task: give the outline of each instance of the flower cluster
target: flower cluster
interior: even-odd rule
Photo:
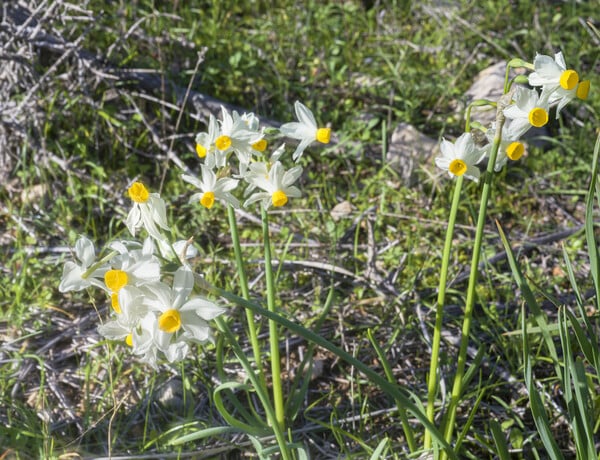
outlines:
[[[163,266],[167,257],[173,257],[182,252],[181,260],[195,255],[194,250],[183,241],[170,245],[158,229],[169,230],[166,220],[165,203],[157,193],[150,193],[141,182],[135,182],[127,190],[133,204],[126,220],[126,225],[133,237],[142,228],[150,235],[141,243],[134,241],[113,241],[108,246],[109,254],[97,261],[93,242],[82,235],[75,244],[75,255],[79,262],[66,261],[59,292],[78,291],[94,286],[105,292],[112,308],[112,318],[97,328],[106,339],[123,341],[140,360],[154,367],[163,356],[170,362],[179,361],[187,355],[191,343],[203,344],[213,340],[209,322],[226,311],[212,301],[192,293],[194,286],[194,273],[185,264],[172,273],[168,273]]]
[[[78,262],[67,261],[64,266],[62,279],[59,287],[59,292],[79,291],[92,287],[101,289],[112,307],[111,318],[97,328],[106,339],[123,341],[140,360],[154,367],[163,358],[172,363],[184,359],[193,343],[204,344],[213,340],[209,322],[225,312],[225,308],[202,296],[194,294],[195,278],[187,260],[196,255],[196,250],[184,240],[171,244],[164,233],[171,232],[167,222],[165,202],[158,193],[150,193],[143,183],[136,181],[130,185],[127,192],[133,204],[124,223],[134,239],[143,229],[149,237],[142,241],[114,241],[108,244],[108,255],[97,261],[94,243],[82,235],[75,244],[74,254]],[[280,145],[268,158],[264,157],[269,143],[263,129],[259,128],[259,120],[253,113],[240,115],[222,108],[222,120],[210,117],[207,131],[196,136],[196,153],[204,160],[200,167],[200,177],[184,174],[181,178],[199,191],[191,195],[191,201],[210,209],[216,201],[238,208],[241,202],[233,193],[241,181],[247,183],[244,206],[260,201],[264,208],[284,206],[290,197],[300,197],[300,191],[294,184],[303,172],[299,164],[286,170],[280,160],[285,150],[285,144]],[[292,156],[298,161],[306,147],[313,142],[329,143],[330,128],[318,128],[313,115],[302,103],[296,101],[295,108],[298,121],[281,125],[280,134],[301,141]],[[232,158],[237,158],[237,164],[233,165]]]
[[[294,185],[302,173],[302,167],[298,165],[286,169],[280,159],[286,149],[283,143],[267,158],[269,140],[265,130],[259,127],[259,119],[252,113],[239,115],[235,110],[231,113],[222,107],[220,121],[211,115],[208,124],[208,131],[200,133],[196,136],[196,152],[203,161],[200,177],[183,174],[182,179],[199,190],[191,196],[190,201],[210,209],[216,201],[238,208],[241,204],[232,192],[242,183],[246,184],[243,205],[245,207],[260,201],[265,208],[284,206],[290,198],[300,197],[300,190]],[[292,155],[293,160],[297,162],[307,147],[314,142],[326,144],[330,141],[331,129],[326,127],[319,127],[311,111],[299,101],[294,105],[297,121],[283,124],[278,131],[282,136],[300,141]],[[238,159],[234,165],[233,158]]]
[[[564,106],[575,98],[586,100],[590,87],[590,80],[580,81],[577,71],[567,68],[563,55],[560,51],[554,57],[537,54],[533,63],[524,66],[534,71],[528,76],[528,84],[534,88],[530,89],[520,86],[515,89],[510,104],[502,110],[506,121],[499,136],[501,140],[494,166],[496,172],[500,171],[509,160],[517,161],[525,152],[525,147],[521,140],[523,135],[532,127],[541,128],[549,122],[549,108],[556,105],[556,117],[558,118]],[[470,133],[464,133],[453,143],[443,139],[440,147],[441,155],[435,159],[436,165],[451,176],[463,176],[477,182],[480,175],[478,164],[484,159],[489,157],[497,129],[493,123],[486,131],[487,144],[482,147],[477,145]]]

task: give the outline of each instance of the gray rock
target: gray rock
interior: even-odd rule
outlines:
[[[503,93],[506,65],[507,61],[501,61],[481,71],[475,78],[474,82],[465,94],[466,104],[461,110],[466,110],[466,107],[472,102],[479,99],[486,99],[497,102]],[[496,107],[485,106],[483,107],[473,107],[471,111],[471,121],[479,121],[484,127],[489,127],[496,117]]]
[[[386,159],[388,163],[393,169],[399,173],[406,186],[414,186],[416,178],[415,172],[421,167],[431,163],[433,157],[438,153],[438,141],[427,136],[419,131],[413,126],[407,123],[402,122],[393,131],[388,147]]]

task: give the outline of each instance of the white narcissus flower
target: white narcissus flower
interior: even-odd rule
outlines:
[[[301,192],[294,184],[302,173],[302,166],[296,166],[287,171],[284,168],[281,162],[277,161],[269,168],[266,164],[263,168],[260,163],[251,165],[251,169],[248,169],[245,179],[251,186],[260,188],[264,192],[254,192],[244,203],[245,207],[257,201],[261,201],[264,208],[267,209],[272,205],[276,207],[284,206],[288,202],[288,198],[292,197],[296,198],[301,196]],[[265,177],[264,171],[268,169],[268,173]]]
[[[226,204],[230,204],[235,208],[239,208],[239,201],[230,192],[236,188],[239,181],[235,179],[226,177],[217,178],[216,174],[205,165],[201,165],[201,170],[202,180],[190,175],[182,174],[182,179],[200,190],[202,193],[195,193],[190,197],[190,201],[195,203],[199,201],[206,209],[211,209],[216,199]]]
[[[261,136],[261,138],[257,140],[250,144],[253,150],[259,153],[263,153],[266,149],[268,145],[267,139],[263,139],[264,131],[260,129],[260,125],[259,118],[253,113],[244,113],[240,118],[244,121],[249,131],[254,132]]]
[[[525,146],[516,135],[514,130],[513,123],[504,124],[502,131],[502,135],[494,166],[494,170],[498,172],[505,166],[508,160],[516,161],[520,159],[525,152]],[[496,131],[495,123],[493,123],[491,128],[486,132],[486,136],[489,142],[484,148],[486,158],[488,156],[492,146]]]
[[[285,143],[279,146],[271,155],[268,161],[257,161],[244,165],[240,164],[239,174],[235,177],[238,177],[245,181],[248,185],[244,192],[245,197],[249,196],[256,187],[254,183],[258,179],[268,177],[270,167],[281,157],[285,150]]]
[[[249,163],[252,157],[253,149],[252,145],[258,143],[262,138],[264,134],[260,131],[254,131],[250,129],[248,117],[242,118],[235,110],[231,115],[222,105],[222,116],[219,136],[215,141],[216,148],[221,152],[226,153],[233,150],[236,154],[240,163]]]
[[[156,341],[158,330],[157,318],[154,312],[150,312],[142,318],[137,328],[133,330],[131,344],[133,353],[139,356],[140,361],[148,364],[155,369],[158,369],[158,352],[159,350]]]
[[[533,62],[535,70],[529,76],[529,84],[532,86],[542,86],[543,90],[547,92],[551,92],[560,87],[566,90],[571,90],[575,88],[579,82],[579,77],[577,72],[571,69],[567,69],[562,52],[557,52],[554,58],[546,55],[537,54]]]
[[[98,332],[103,336],[112,340],[120,340],[124,339],[127,345],[132,346],[133,331],[137,328],[142,318],[147,314],[148,308],[145,302],[146,298],[142,290],[132,286],[124,286],[117,294],[112,297],[112,306],[117,315],[115,320],[110,321],[103,324],[98,327]]]
[[[442,156],[435,158],[436,166],[445,171],[451,176],[464,176],[469,179],[478,182],[480,175],[480,171],[476,164],[479,163],[485,154],[480,148],[476,146],[470,133],[464,133],[453,143],[443,138],[440,147]]]
[[[169,230],[166,218],[166,209],[164,201],[161,199],[158,193],[150,193],[144,185],[140,182],[135,182],[128,188],[128,193],[133,202],[133,206],[128,215],[126,221],[126,225],[132,235],[135,236],[136,231],[143,227],[152,237],[158,240],[164,239],[157,227],[157,225],[165,230]]]
[[[209,119],[208,132],[199,133],[196,137],[196,152],[200,158],[204,158],[204,164],[211,169],[225,167],[227,163],[227,150],[222,151],[215,147],[216,140],[220,138],[221,134],[219,126],[215,117],[211,114]]]
[[[175,272],[172,289],[163,283],[156,283],[147,287],[153,296],[149,300],[150,309],[156,311],[158,315],[157,320],[158,331],[156,332],[155,341],[159,349],[164,353],[173,352],[169,347],[174,343],[182,341],[192,341],[200,343],[205,343],[212,340],[212,334],[208,322],[225,312],[224,308],[218,306],[213,302],[200,296],[190,297],[194,284],[194,276],[190,269],[182,267]]]
[[[514,135],[518,138],[520,137],[533,126],[538,128],[547,124],[548,120],[548,101],[546,96],[539,96],[535,89],[528,89],[521,87],[517,87],[516,92],[513,98],[514,102],[502,111],[505,117],[512,120],[513,127],[512,127]]]
[[[204,158],[215,150],[215,140],[220,136],[219,127],[217,121],[214,115],[210,114],[209,119],[208,128],[208,132],[203,132],[198,134],[195,139],[196,145],[195,149],[197,154],[199,158]]]
[[[578,73],[574,70],[567,68],[562,52],[555,53],[554,60],[551,56],[536,54],[534,61],[534,65],[535,71],[529,75],[529,82],[531,86],[542,86],[542,98],[547,98],[549,106],[557,103],[556,118],[558,118],[562,109],[568,103],[576,97],[582,99],[586,99],[590,88],[590,80],[580,81]]]
[[[148,284],[154,283],[160,281],[161,268],[160,261],[154,254],[154,245],[151,238],[147,238],[144,242],[142,249],[129,249],[124,243],[118,242],[111,243],[110,247],[120,253],[111,260],[111,269],[106,271],[104,275],[104,279],[106,290],[112,295],[116,294],[125,286],[134,286],[139,287]]]
[[[67,261],[64,266],[62,278],[58,289],[62,293],[70,291],[79,291],[91,286],[102,287],[101,279],[110,267],[105,263],[95,266],[96,259],[94,243],[82,235],[77,241],[75,245],[75,256],[80,261],[79,265],[71,261]]]
[[[331,129],[324,127],[319,128],[311,111],[304,105],[300,102],[296,101],[294,106],[296,115],[298,122],[292,122],[283,124],[280,128],[281,134],[290,138],[301,140],[292,157],[295,162],[301,157],[304,151],[312,142],[317,141],[327,145],[330,141]]]

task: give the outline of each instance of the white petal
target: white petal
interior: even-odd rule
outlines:
[[[317,124],[315,119],[311,111],[304,105],[301,102],[297,101],[295,103],[295,112],[299,122],[305,125],[310,126],[317,128]]]
[[[197,256],[198,252],[197,248],[190,244],[189,244],[187,240],[179,240],[172,244],[173,249],[179,258],[181,255],[185,247],[186,252],[184,257],[187,259],[193,258]]]
[[[443,138],[440,145],[440,150],[444,159],[446,159],[450,160],[455,158],[456,157],[455,152],[455,147],[453,143]],[[437,158],[436,161],[437,163]]]
[[[202,189],[202,185],[201,181],[197,178],[193,176],[185,174],[182,174],[181,177],[185,182],[187,182],[195,187],[199,189]]]
[[[58,289],[62,293],[70,291],[79,291],[89,286],[90,286],[90,282],[81,278],[81,276],[84,270],[78,265],[71,261],[67,261],[64,266],[62,278]]]
[[[511,119],[515,119],[522,118],[524,115],[523,111],[515,104],[512,104],[503,110],[503,113],[505,117]]]
[[[216,175],[211,169],[204,165],[201,165],[202,185],[201,189],[205,192],[210,191],[214,191],[216,180]]]
[[[78,259],[82,262],[82,266],[86,268],[90,266],[95,260],[95,251],[93,243],[87,237],[81,236],[77,241],[75,247],[75,252]]]
[[[451,160],[449,158],[443,157],[436,157],[435,159],[435,163],[437,167],[445,171],[448,171],[449,165]]]
[[[302,139],[303,137],[302,133],[304,132],[304,127],[301,123],[295,122],[289,122],[291,123],[286,123],[281,126],[280,129],[281,134],[287,137],[298,139]]]
[[[243,205],[244,207],[248,207],[249,205],[262,200],[270,200],[271,198],[271,193],[265,192],[258,192],[254,193],[245,201]]]
[[[231,178],[222,178],[217,181],[217,183],[214,188],[215,192],[229,192],[237,187],[239,181],[235,179]]]
[[[300,189],[294,186],[289,186],[291,187],[286,187],[284,191],[288,197],[294,198],[298,198],[302,196]]]
[[[126,225],[128,229],[132,236],[135,236],[135,234],[141,219],[141,212],[138,205],[136,203],[130,211],[127,217],[126,221]]]
[[[555,60],[556,64],[561,68],[559,69],[563,70],[563,71],[567,69],[563,54],[561,53],[563,52],[559,52],[555,54]]]
[[[193,339],[199,342],[206,342],[210,336],[210,328],[207,323],[200,319],[196,320],[198,321],[185,323],[183,327],[186,332],[190,334]]]
[[[102,325],[98,326],[98,331],[102,336],[112,340],[119,340],[124,338],[130,333],[129,329],[125,327],[117,321],[110,321]]]
[[[301,157],[304,151],[313,141],[312,139],[303,139],[299,145],[297,147],[292,156],[293,161],[298,161]]]
[[[474,166],[468,166],[466,171],[464,175],[467,179],[474,180],[472,181],[478,182],[480,177],[480,171],[478,167]]]
[[[194,285],[194,276],[191,270],[185,267],[180,267],[175,273],[173,283],[173,290],[178,294],[186,298],[188,297],[192,290]]]
[[[298,178],[302,175],[303,168],[300,166],[296,166],[285,172],[282,180],[282,184],[286,187],[290,186],[291,185],[296,182]]]
[[[182,361],[186,356],[189,350],[189,345],[184,342],[177,342],[170,344],[166,350],[164,350],[165,356],[168,361],[172,363]]]
[[[166,206],[164,200],[157,195],[159,194],[152,194],[155,196],[151,196],[150,204],[150,208],[152,211],[152,215],[153,219],[158,225],[164,229],[168,230],[169,228],[167,223],[166,212]]]
[[[217,305],[213,302],[209,300],[202,297],[194,297],[189,300],[181,307],[181,311],[193,311],[199,316],[203,319],[208,321],[213,319],[219,316],[227,311],[227,309]]]
[[[464,133],[456,139],[454,148],[455,150],[456,157],[467,161],[467,158],[474,147],[473,140],[470,133]]]

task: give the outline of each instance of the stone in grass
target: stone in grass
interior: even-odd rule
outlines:
[[[485,99],[494,102],[498,101],[503,93],[504,81],[507,61],[501,61],[487,68],[477,74],[471,87],[466,91],[465,96],[466,105],[460,108],[461,111],[465,110],[469,104],[476,100]],[[485,106],[481,107],[473,107],[471,111],[471,121],[477,121],[485,127],[489,127],[496,118],[496,108],[491,106]]]
[[[184,407],[184,397],[189,403],[194,400],[191,393],[189,390],[185,389],[182,380],[178,377],[174,377],[160,385],[157,389],[155,395],[155,400],[164,408],[168,410],[177,412],[182,410]]]
[[[401,122],[396,127],[393,132],[388,146],[386,159],[388,163],[400,176],[406,186],[411,187],[415,185],[416,181],[416,171],[426,165],[432,164],[433,158],[437,153],[439,148],[437,140],[433,139],[422,133],[409,123]]]

